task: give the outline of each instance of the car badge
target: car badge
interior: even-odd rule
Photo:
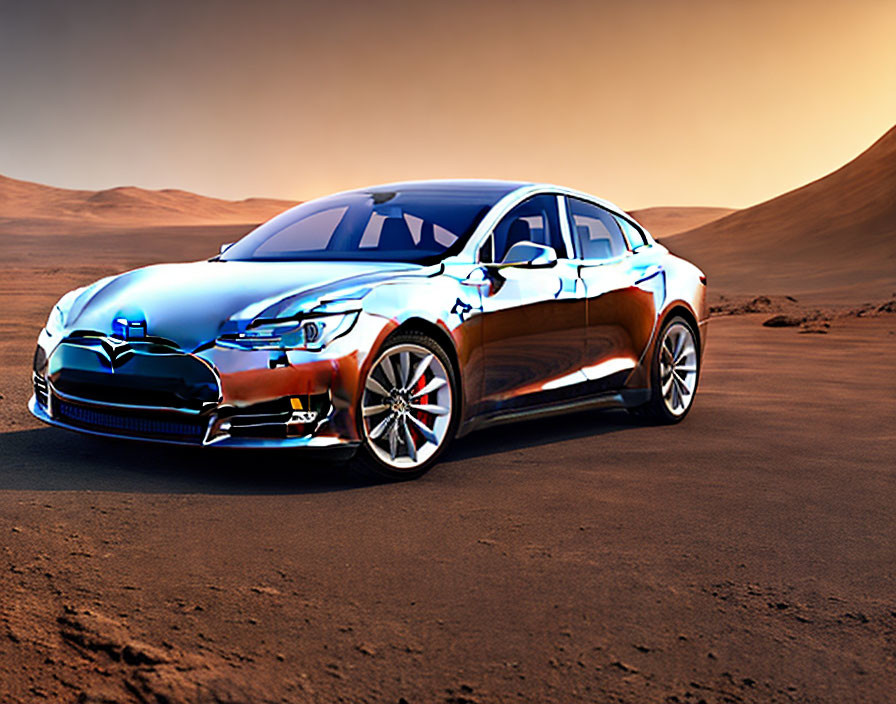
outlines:
[[[125,362],[132,357],[134,353],[127,341],[111,337],[102,337],[99,340],[101,346],[112,367],[114,367]]]
[[[147,338],[147,330],[146,321],[142,319],[136,320],[132,320],[122,317],[118,317],[112,322],[113,334],[118,338],[124,340],[137,340]]]

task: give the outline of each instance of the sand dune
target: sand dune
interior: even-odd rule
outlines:
[[[733,213],[736,209],[716,207],[663,207],[646,208],[630,211],[631,215],[640,223],[657,239],[663,239],[695,228]]]
[[[853,303],[860,300],[876,300],[890,297],[896,289],[896,128],[892,128],[862,154],[838,170],[801,188],[678,235],[669,244],[673,251],[698,263],[708,274],[711,289],[716,293],[740,294],[799,295],[820,303]]]
[[[290,201],[256,198],[232,201],[208,197],[176,189],[152,190],[134,187],[120,187],[97,191],[63,189],[0,176],[0,231],[17,232],[75,231],[140,226],[254,223],[262,222],[296,203]]]

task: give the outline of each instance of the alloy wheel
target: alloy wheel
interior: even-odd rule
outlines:
[[[659,367],[662,396],[666,409],[674,416],[682,416],[692,403],[697,383],[697,355],[694,335],[686,325],[680,322],[675,322],[666,329],[661,345]]]
[[[362,423],[368,446],[380,461],[395,470],[414,470],[424,464],[444,443],[451,422],[453,398],[448,372],[440,358],[424,346],[409,343],[396,345],[385,350],[372,366],[365,382],[361,403]]]

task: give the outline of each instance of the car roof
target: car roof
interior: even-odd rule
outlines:
[[[524,191],[527,195],[542,192],[553,192],[592,201],[620,214],[625,214],[625,211],[606,199],[600,198],[592,194],[553,184],[530,181],[520,181],[489,179],[434,179],[406,181],[373,185],[363,188],[353,189],[347,192],[363,193],[375,191],[398,190],[423,192],[430,191],[451,191],[462,193],[489,195],[497,199],[518,190]]]
[[[419,193],[445,191],[455,192],[461,194],[475,194],[488,195],[498,198],[517,189],[533,185],[529,182],[480,179],[435,179],[398,182],[374,185],[349,191],[356,193],[363,193],[385,191],[411,191]]]

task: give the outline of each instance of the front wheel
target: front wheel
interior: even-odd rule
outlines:
[[[417,478],[431,468],[453,439],[457,427],[459,406],[456,376],[453,367],[441,346],[428,336],[417,332],[396,334],[387,341],[364,378],[359,400],[358,419],[362,444],[354,461],[356,469],[379,478],[401,480]]]
[[[667,321],[663,327],[653,353],[651,368],[651,398],[647,403],[631,410],[637,415],[646,417],[656,422],[669,424],[680,422],[687,414],[692,406],[699,376],[699,358],[696,334],[690,324],[682,318],[676,316]]]

